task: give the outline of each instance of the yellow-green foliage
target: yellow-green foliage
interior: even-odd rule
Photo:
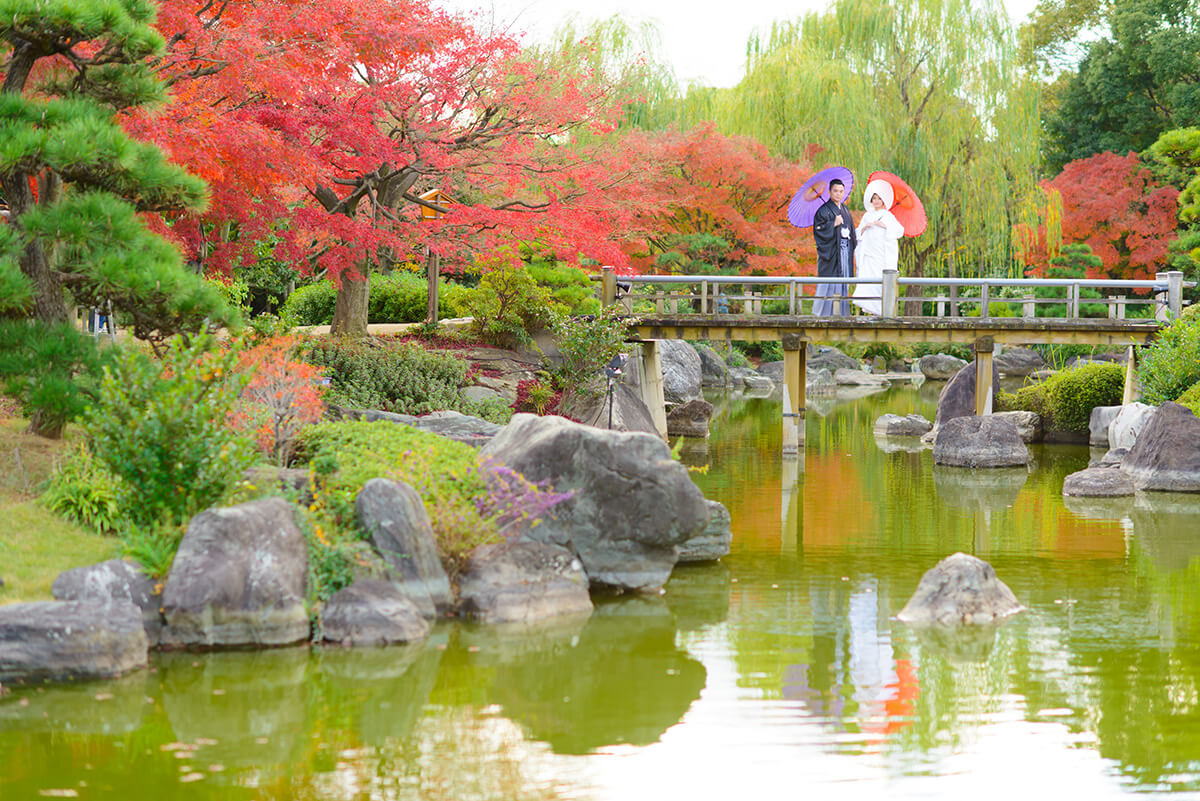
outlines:
[[[1150,347],[1138,350],[1138,379],[1145,402],[1152,405],[1175,400],[1200,379],[1200,317],[1187,314],[1160,331]]]
[[[1036,412],[1042,416],[1045,425],[1061,430],[1082,433],[1088,431],[1092,408],[1099,406],[1119,405],[1123,395],[1124,371],[1121,365],[1091,363],[1058,372],[1044,382],[1023,387],[1016,394],[1002,393],[997,397],[997,407],[999,411],[1022,410]]]
[[[1176,402],[1184,406],[1194,413],[1196,416],[1200,417],[1200,382],[1199,381],[1177,398]]]

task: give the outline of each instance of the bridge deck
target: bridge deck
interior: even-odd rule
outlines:
[[[782,340],[785,335],[795,335],[801,339],[820,342],[960,343],[971,344],[987,339],[1000,344],[1072,344],[1122,347],[1147,344],[1159,331],[1160,323],[1153,320],[1024,318],[918,317],[824,317],[777,315],[642,315],[632,318],[631,331],[638,340],[670,339],[766,341]]]

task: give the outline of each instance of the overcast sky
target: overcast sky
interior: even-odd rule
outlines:
[[[657,23],[662,39],[662,55],[673,67],[681,84],[697,81],[711,86],[730,87],[742,77],[746,43],[752,31],[766,32],[773,21],[794,18],[813,10],[828,8],[832,3],[815,0],[739,0],[706,3],[694,0],[519,0],[438,0],[450,9],[474,11],[525,32],[539,41],[546,39],[565,18],[575,16],[582,21],[607,18],[619,13],[630,21],[651,21]],[[1004,0],[1011,17],[1019,24],[1034,7],[1037,0]]]

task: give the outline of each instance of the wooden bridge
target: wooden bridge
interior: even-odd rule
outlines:
[[[991,414],[993,357],[1003,345],[1060,344],[1096,345],[1127,350],[1125,403],[1136,398],[1135,346],[1149,343],[1163,324],[1182,312],[1184,288],[1196,286],[1183,280],[1182,272],[1159,273],[1154,280],[954,278],[901,278],[896,270],[884,271],[883,282],[855,278],[634,275],[620,276],[606,266],[600,277],[604,305],[622,304],[630,316],[631,341],[642,343],[643,395],[661,433],[667,432],[657,340],[669,339],[721,341],[781,341],[784,355],[784,452],[795,453],[803,442],[807,343],[814,342],[958,343],[971,345],[976,357],[976,414]],[[813,297],[805,289],[822,284],[846,285],[849,293],[860,283],[872,286],[871,296],[858,298],[880,301],[882,314],[873,316],[812,316]],[[901,303],[913,309],[933,309],[934,315],[899,316]],[[1038,305],[1048,305],[1064,316],[1037,317]],[[1106,310],[1105,317],[1082,316],[1081,311],[1094,312],[1098,305]]]

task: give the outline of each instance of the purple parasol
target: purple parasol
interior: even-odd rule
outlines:
[[[834,178],[839,179],[844,183],[848,197],[854,182],[853,175],[848,168],[840,166],[830,166],[816,173],[803,184],[789,203],[787,216],[792,225],[803,228],[812,226],[816,210],[829,199],[829,184]]]

